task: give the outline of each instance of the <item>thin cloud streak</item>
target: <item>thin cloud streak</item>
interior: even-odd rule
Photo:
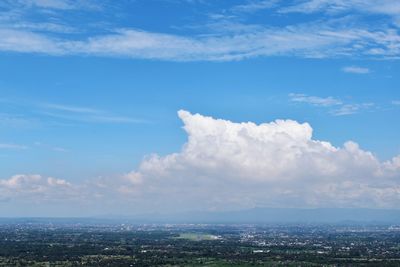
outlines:
[[[336,108],[329,110],[329,114],[336,116],[342,116],[355,114],[360,112],[364,110],[368,110],[374,107],[376,105],[373,103],[346,103],[339,99],[330,96],[328,97],[311,96],[304,94],[298,94],[292,93],[288,95],[291,102],[303,103],[317,107],[330,108]]]
[[[49,118],[73,122],[99,123],[110,124],[130,124],[128,123],[143,124],[151,122],[144,119],[118,115],[114,114],[111,112],[90,107],[70,105],[54,103],[40,103],[22,100],[20,99],[0,99],[0,101],[8,105],[19,108],[22,110],[28,107],[31,111],[29,115],[25,115],[22,119],[10,114],[2,115],[0,112],[0,125],[3,124],[9,126],[13,124],[22,123],[29,124],[26,122],[31,122],[42,123]]]
[[[243,4],[235,6],[231,8],[231,11],[236,12],[241,12],[250,13],[259,11],[264,9],[268,9],[276,6],[277,4],[280,0],[265,0],[261,1],[252,1],[246,4]]]
[[[145,123],[146,121],[144,120],[122,116],[116,116],[109,113],[105,111],[100,110],[89,107],[83,107],[67,105],[59,104],[41,104],[40,107],[49,110],[53,110],[50,112],[45,111],[40,113],[48,116],[60,118],[68,120],[89,122],[96,123]],[[56,113],[60,111],[62,113]]]
[[[340,13],[351,10],[356,11],[368,13],[373,13],[391,15],[397,16],[400,15],[400,3],[396,1],[388,0],[365,0],[361,1],[357,0],[305,0],[297,2],[299,3],[285,8],[281,9],[280,12],[285,13],[297,12],[300,13],[309,13],[322,12],[330,14],[335,14]]]
[[[37,8],[53,10],[66,10],[89,9],[101,9],[99,4],[89,0],[81,1],[83,0],[13,0],[9,1],[5,1],[10,5],[16,5],[25,8]]]
[[[8,149],[23,150],[28,149],[28,147],[23,145],[15,144],[4,143],[0,143],[0,149]]]
[[[95,114],[102,113],[102,112],[96,109],[85,107],[70,106],[66,105],[54,104],[42,104],[41,106],[45,108],[57,110],[62,111],[64,111],[76,113],[84,113]]]
[[[43,115],[49,117],[61,119],[65,120],[78,122],[97,123],[146,123],[148,122],[144,120],[127,117],[121,116],[116,116],[105,114],[76,114],[76,112],[68,113],[60,113],[44,111],[39,111],[38,114]]]
[[[360,104],[347,104],[343,105],[338,109],[331,111],[331,114],[338,116],[350,115],[358,113],[363,110],[367,110],[375,106],[374,105],[373,103],[362,103]]]
[[[348,67],[344,67],[343,66],[342,71],[347,73],[362,74],[366,74],[370,73],[370,69],[364,67],[352,66],[346,66]]]
[[[324,97],[310,96],[303,94],[297,94],[291,93],[293,94],[289,94],[290,100],[293,102],[297,102],[306,103],[317,106],[322,106],[326,107],[330,106],[341,105],[342,101],[338,99],[331,97],[331,96],[323,98]]]

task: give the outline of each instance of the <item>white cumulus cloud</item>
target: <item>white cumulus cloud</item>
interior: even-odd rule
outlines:
[[[34,175],[18,174],[13,176],[8,179],[0,179],[0,192],[2,197],[15,198],[22,197],[29,201],[29,200],[36,199],[34,200],[46,199],[55,197],[59,198],[58,194],[65,195],[66,193],[72,186],[70,183],[64,180],[51,177],[46,178],[39,175]]]
[[[0,194],[3,201],[38,203],[38,208],[51,202],[66,208],[79,207],[79,212],[92,212],[103,213],[108,211],[127,213],[160,212],[173,212],[189,210],[218,210],[243,209],[257,207],[342,207],[397,208],[400,201],[400,155],[382,163],[373,153],[362,149],[355,141],[348,141],[339,147],[328,142],[313,138],[313,130],[309,123],[302,123],[292,120],[278,120],[268,123],[256,124],[252,122],[239,123],[210,117],[182,110],[177,113],[189,138],[180,151],[162,156],[155,154],[147,156],[134,171],[120,176],[99,178],[78,183],[72,183],[62,179],[37,175],[16,175],[0,181]]]
[[[203,208],[242,208],[258,206],[323,207],[395,207],[400,199],[400,175],[397,158],[387,162],[381,162],[370,152],[361,149],[357,143],[348,140],[342,147],[336,147],[328,142],[313,139],[312,134],[313,130],[308,123],[301,123],[291,120],[278,120],[269,123],[257,124],[250,122],[240,123],[194,114],[182,110],[178,113],[184,124],[184,128],[188,135],[188,140],[180,152],[164,156],[154,155],[150,156],[142,162],[137,170],[125,176],[126,180],[132,184],[123,186],[124,193],[132,193],[136,196],[150,194],[155,205],[172,206],[185,209],[190,207]]]

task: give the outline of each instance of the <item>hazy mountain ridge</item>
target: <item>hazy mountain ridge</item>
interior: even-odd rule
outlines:
[[[7,223],[11,222],[20,223],[86,223],[90,224],[127,222],[132,223],[232,223],[255,223],[337,223],[400,223],[400,210],[347,208],[345,209],[335,208],[302,209],[288,208],[255,208],[246,210],[213,212],[203,211],[184,212],[167,214],[154,213],[135,215],[118,215],[112,214],[90,217],[38,217],[0,218],[0,223]]]
[[[255,208],[246,210],[218,212],[189,212],[165,215],[155,214],[142,217],[142,219],[146,219],[150,221],[154,221],[198,223],[271,223],[286,222],[293,223],[297,222],[312,223],[335,223],[348,221],[351,222],[377,222],[400,223],[400,210],[368,209],[341,209],[337,208],[315,209],[274,208]]]

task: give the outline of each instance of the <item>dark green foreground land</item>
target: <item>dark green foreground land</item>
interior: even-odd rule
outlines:
[[[366,225],[362,226],[334,225],[246,225],[141,225],[109,223],[43,222],[1,222],[0,227],[0,266],[275,266],[279,265],[288,266],[400,266],[400,227],[391,225]]]

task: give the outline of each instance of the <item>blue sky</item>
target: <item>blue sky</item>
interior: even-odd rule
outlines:
[[[154,154],[167,158],[175,153],[187,156],[188,136],[198,136],[182,129],[183,124],[195,132],[190,120],[183,123],[184,117],[176,115],[179,109],[200,115],[206,121],[209,116],[238,123],[242,122],[267,123],[280,119],[288,119],[311,125],[314,140],[323,140],[340,149],[349,140],[356,142],[364,153],[371,152],[374,158],[385,168],[390,165],[390,187],[393,197],[385,202],[352,201],[364,207],[392,207],[400,196],[396,158],[400,153],[400,94],[399,90],[400,80],[400,4],[395,1],[320,0],[262,1],[155,0],[115,1],[22,0],[0,2],[0,184],[4,196],[0,207],[6,215],[30,215],[20,208],[33,199],[44,207],[30,214],[52,215],[57,205],[72,207],[67,197],[45,205],[54,195],[34,195],[35,189],[52,185],[49,179],[46,184],[31,186],[19,195],[11,192],[14,180],[20,186],[53,177],[79,188],[80,194],[100,194],[97,189],[88,189],[83,185],[99,179],[117,181],[128,175],[150,176],[154,174],[143,168]],[[251,199],[240,207],[269,206],[293,206],[289,200],[276,201],[248,197],[249,193],[240,192],[232,186],[231,193]],[[236,202],[218,195],[219,202],[200,207],[189,205],[181,209],[230,209]],[[129,200],[129,212],[136,212],[135,203],[149,202],[151,192],[138,189],[144,195],[141,199]],[[350,206],[349,200],[326,201],[326,206]],[[108,200],[116,191],[100,193]],[[184,158],[178,165],[190,169]],[[159,211],[162,206],[150,206],[150,210]],[[199,184],[194,176],[191,186]],[[207,191],[210,184],[200,184]],[[310,199],[303,206],[313,206]],[[373,185],[370,181],[358,185]],[[221,167],[221,176],[227,171]],[[174,181],[176,187],[180,187],[180,182]],[[219,146],[211,141],[210,146]]]

